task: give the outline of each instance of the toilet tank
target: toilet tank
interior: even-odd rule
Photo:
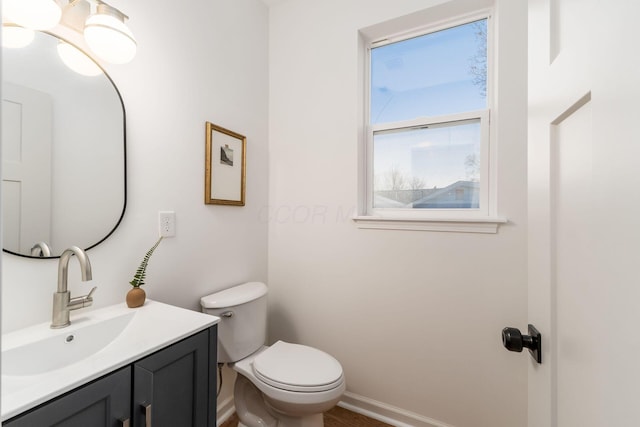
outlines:
[[[266,340],[267,314],[267,288],[265,284],[260,282],[249,282],[223,290],[201,298],[202,312],[220,317],[221,321],[218,325],[218,362],[223,363],[236,362],[255,352],[265,344]]]

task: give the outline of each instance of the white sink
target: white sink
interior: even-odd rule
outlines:
[[[51,329],[49,334],[45,334],[11,349],[3,350],[1,355],[2,365],[2,374],[12,376],[35,375],[61,368],[80,361],[94,354],[104,348],[120,335],[130,323],[136,313],[134,310],[111,318],[103,319],[92,319],[76,322],[73,329]]]
[[[219,322],[218,317],[161,303],[147,299],[142,308],[128,309],[124,303],[93,310],[81,310],[71,313],[71,325],[61,329],[50,329],[50,321],[2,335],[2,368],[0,401],[0,422],[10,418],[102,376],[128,365],[154,352]]]

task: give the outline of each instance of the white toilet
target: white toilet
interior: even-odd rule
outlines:
[[[322,413],[331,408],[339,401],[346,388],[342,367],[336,359],[326,353],[311,347],[279,341],[271,346],[265,346],[267,318],[267,286],[260,282],[249,282],[200,298],[203,312],[221,317],[221,321],[218,325],[218,363],[228,363],[238,373],[235,384],[234,401],[241,427],[323,427]]]

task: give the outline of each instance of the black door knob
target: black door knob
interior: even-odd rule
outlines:
[[[521,352],[525,346],[528,348],[531,346],[531,337],[522,335],[519,329],[511,327],[505,327],[502,332],[502,337],[503,345],[507,350],[517,352]]]
[[[525,348],[529,349],[532,356],[538,363],[541,363],[541,333],[532,325],[528,325],[528,329],[529,335],[522,335],[519,329],[511,327],[507,327],[502,330],[502,341],[505,348],[510,351],[521,352]]]

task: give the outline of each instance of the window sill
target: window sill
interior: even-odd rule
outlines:
[[[450,232],[473,233],[486,233],[493,234],[497,233],[499,225],[509,222],[506,218],[498,217],[474,218],[459,219],[457,218],[419,219],[393,218],[374,216],[357,216],[352,219],[358,228],[365,229],[411,230],[416,231],[431,231]]]

